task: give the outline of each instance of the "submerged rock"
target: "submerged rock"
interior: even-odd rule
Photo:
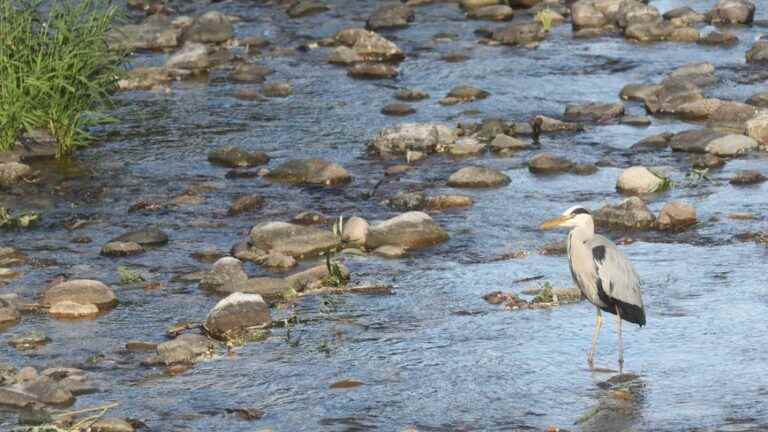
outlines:
[[[134,432],[135,430],[132,424],[127,421],[123,419],[111,417],[107,417],[96,420],[89,428],[93,432]]]
[[[408,254],[406,248],[399,246],[388,245],[384,245],[377,248],[373,251],[374,254],[385,258],[389,258],[393,259],[396,258],[400,258]]]
[[[63,319],[70,319],[91,318],[96,316],[100,311],[96,305],[92,304],[83,304],[70,301],[60,301],[50,306],[48,313],[55,317]]]
[[[753,170],[743,170],[738,172],[737,172],[735,176],[731,178],[730,183],[734,185],[750,185],[757,184],[765,182],[768,178],[761,173],[757,171]]]
[[[476,19],[496,21],[504,21],[511,20],[514,16],[514,11],[510,6],[498,4],[496,5],[491,5],[477,8],[469,12],[468,15],[471,18]]]
[[[529,172],[540,174],[549,174],[569,171],[573,166],[572,162],[564,158],[548,153],[540,153],[531,158],[528,163]]]
[[[458,139],[456,131],[445,124],[432,123],[406,123],[381,130],[371,142],[368,147],[380,156],[405,154],[409,149],[426,153],[433,153],[454,143]]]
[[[426,195],[422,192],[401,192],[387,201],[389,201],[389,206],[395,209],[404,211],[411,210],[418,210],[423,209],[426,203]]]
[[[688,204],[679,202],[672,202],[665,205],[662,209],[657,220],[657,227],[660,229],[671,230],[682,229],[696,224],[697,220],[695,208]]]
[[[17,323],[21,318],[21,316],[16,306],[12,303],[4,299],[0,298],[0,328],[6,327],[11,324]]]
[[[231,216],[235,216],[244,213],[248,213],[253,212],[261,208],[265,205],[265,200],[263,197],[256,195],[251,195],[247,196],[244,196],[237,199],[232,203],[228,210],[227,214]]]
[[[165,65],[166,68],[172,70],[176,69],[187,70],[195,72],[206,70],[213,65],[209,55],[209,47],[203,44],[192,42],[186,42],[182,48],[171,56],[167,61]]]
[[[17,184],[24,178],[32,174],[32,170],[31,167],[25,164],[17,162],[7,162],[5,163],[0,163],[0,188],[7,187]]]
[[[262,152],[251,152],[232,146],[228,146],[208,152],[208,161],[213,164],[233,168],[252,167],[268,163],[270,159],[266,153]]]
[[[475,155],[482,153],[485,149],[486,145],[471,137],[462,137],[448,147],[447,152],[453,156],[457,157]]]
[[[763,150],[768,149],[768,112],[762,112],[746,122],[745,127],[747,135],[757,141]]]
[[[395,93],[395,98],[399,100],[406,101],[410,102],[423,100],[429,98],[429,94],[423,91],[416,89],[402,89]]]
[[[330,8],[320,1],[314,0],[298,0],[291,5],[286,12],[290,18],[298,18],[315,15],[328,11]]]
[[[395,78],[400,72],[392,65],[380,63],[358,63],[348,69],[348,75],[353,78],[372,79],[388,79]]]
[[[746,55],[746,59],[747,63],[756,63],[761,64],[768,63],[768,40],[762,40],[762,39],[755,42],[753,46],[747,51]]]
[[[271,323],[269,307],[259,294],[248,294],[236,292],[219,301],[209,313],[204,324],[205,331],[214,338],[226,341],[236,337],[246,336],[251,328],[255,327],[262,328]]]
[[[149,17],[139,24],[133,24],[118,26],[109,31],[106,36],[106,42],[110,49],[115,50],[125,50],[129,51],[138,50],[158,50],[177,47],[180,43],[183,29],[176,27],[167,16],[161,14],[157,14]]]
[[[366,22],[366,28],[371,30],[392,29],[407,27],[410,22],[414,21],[415,15],[413,9],[409,6],[397,4],[391,4],[382,6],[375,10]]]
[[[408,249],[418,249],[432,246],[447,240],[449,235],[424,212],[413,211],[405,213],[370,227],[366,241],[366,248],[375,249],[385,245],[398,246]]]
[[[185,32],[185,38],[190,41],[204,43],[218,43],[225,42],[233,37],[233,26],[223,13],[216,11],[209,11],[198,17],[193,21],[191,26]]]
[[[444,210],[452,208],[463,208],[472,206],[474,202],[472,198],[468,196],[452,194],[450,195],[440,195],[428,198],[425,204],[425,207],[430,210]]]
[[[168,235],[164,232],[158,229],[153,228],[131,231],[110,240],[110,242],[133,242],[143,246],[160,246],[168,243],[169,239]]]
[[[196,334],[185,333],[170,341],[162,343],[157,346],[157,359],[152,359],[168,366],[176,364],[191,364],[212,356],[216,344],[204,336]]]
[[[228,77],[231,81],[243,83],[261,83],[265,81],[267,77],[273,73],[273,70],[263,65],[250,63],[240,63],[230,73]]]
[[[665,185],[665,180],[644,166],[634,166],[624,170],[617,181],[616,188],[620,192],[628,194],[646,194],[661,191]]]
[[[344,184],[351,181],[351,177],[345,168],[337,164],[319,159],[299,159],[297,160],[291,160],[283,163],[270,172],[267,176],[271,179],[299,185],[317,185],[334,186]]]
[[[712,10],[707,13],[707,19],[710,23],[739,24],[749,24],[753,22],[755,11],[755,6],[752,2],[745,0],[719,0]]]
[[[538,127],[541,133],[577,132],[584,130],[584,126],[579,123],[569,122],[565,122],[552,118],[540,115],[534,118],[532,122],[534,127]]]
[[[416,113],[416,111],[413,107],[407,104],[401,103],[392,103],[386,105],[381,109],[381,113],[386,115],[397,116],[404,116]]]
[[[249,244],[252,249],[279,252],[299,259],[311,257],[336,248],[340,246],[340,239],[330,231],[321,229],[282,222],[266,222],[255,226],[251,229]]]
[[[374,32],[358,28],[349,28],[339,32],[334,36],[334,40],[341,45],[351,48],[363,61],[376,62],[384,61],[391,62],[397,62],[404,59],[404,54],[395,44],[382,36]]]
[[[290,83],[286,82],[273,82],[264,85],[263,90],[264,95],[268,97],[273,97],[282,98],[290,96],[293,94],[293,89]]]
[[[548,34],[539,22],[524,22],[512,24],[503,28],[495,30],[492,34],[492,39],[502,44],[511,45],[526,45],[544,40]]]
[[[655,216],[650,211],[644,201],[637,197],[630,197],[616,205],[607,205],[594,212],[593,216],[597,225],[608,226],[615,226],[627,228],[644,229],[653,227],[655,223]]]
[[[11,338],[8,342],[9,345],[19,350],[27,350],[36,348],[46,344],[51,341],[46,334],[41,332],[33,331],[34,332],[27,333]]]
[[[502,186],[510,183],[510,178],[501,172],[490,168],[477,166],[469,166],[461,169],[451,175],[448,180],[448,185],[452,187],[465,188],[480,188]]]
[[[76,279],[59,283],[52,286],[44,291],[41,301],[42,304],[52,306],[58,303],[65,302],[70,302],[82,305],[94,305],[101,310],[109,310],[117,304],[117,299],[112,289],[108,286],[98,281],[81,279]]]
[[[621,103],[605,103],[589,102],[591,103],[579,104],[574,104],[566,106],[564,115],[567,119],[578,120],[583,120],[598,121],[611,119],[623,116],[625,111],[624,105]]]
[[[135,242],[121,242],[109,242],[104,245],[101,250],[101,254],[105,256],[117,257],[130,256],[140,254],[144,252],[144,248],[139,244]]]

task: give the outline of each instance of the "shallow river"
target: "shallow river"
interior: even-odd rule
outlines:
[[[372,199],[362,198],[394,163],[371,158],[365,152],[367,142],[380,128],[402,122],[477,121],[491,116],[522,122],[537,114],[560,116],[567,102],[617,101],[620,88],[631,82],[660,81],[669,70],[686,63],[707,61],[717,65],[718,84],[706,90],[708,95],[741,101],[764,88],[764,83],[744,84],[758,69],[744,64],[744,54],[765,27],[734,28],[741,41],[731,49],[674,43],[636,45],[615,37],[572,40],[570,25],[560,26],[536,50],[480,45],[472,31],[489,23],[466,20],[456,4],[438,4],[417,8],[415,22],[408,28],[387,34],[407,53],[397,80],[363,81],[348,78],[343,68],[327,64],[325,49],[261,59],[276,72],[270,79],[291,81],[294,96],[252,103],[232,97],[239,87],[214,70],[208,83],[176,83],[170,95],[140,92],[119,94],[115,115],[121,122],[105,129],[103,141],[78,153],[71,166],[43,167],[66,190],[61,195],[42,185],[40,194],[4,198],[15,205],[42,211],[45,220],[39,230],[3,234],[3,241],[39,260],[55,260],[55,265],[22,268],[25,275],[2,289],[32,300],[56,274],[102,280],[116,288],[120,305],[94,321],[68,322],[27,314],[22,323],[0,334],[1,339],[33,330],[45,331],[53,342],[30,353],[0,348],[0,360],[20,366],[72,365],[85,368],[106,387],[99,393],[79,397],[74,409],[116,400],[121,405],[109,414],[143,420],[153,431],[368,430],[540,430],[552,425],[570,429],[605,396],[598,384],[612,375],[588,372],[585,360],[594,322],[594,307],[585,302],[548,310],[506,311],[481,299],[490,290],[517,291],[537,285],[512,281],[538,275],[558,286],[572,286],[566,257],[539,255],[542,245],[563,239],[566,234],[538,232],[537,224],[577,203],[593,208],[621,199],[614,186],[621,169],[635,164],[672,166],[676,186],[648,204],[656,212],[669,200],[686,200],[696,207],[700,223],[692,230],[677,234],[609,232],[609,237],[631,236],[638,241],[623,247],[642,276],[648,326],[624,325],[626,370],[639,375],[643,386],[632,413],[615,421],[635,430],[765,430],[768,426],[768,306],[766,264],[768,248],[733,238],[740,233],[767,229],[768,184],[736,189],[727,182],[737,169],[766,169],[765,152],[734,160],[711,174],[712,182],[685,182],[689,156],[664,152],[634,154],[628,147],[648,135],[694,127],[676,120],[654,119],[651,127],[599,126],[580,134],[542,137],[543,149],[582,162],[602,162],[596,175],[534,176],[524,164],[533,152],[459,160],[435,156],[398,180],[386,182]],[[225,252],[257,222],[288,219],[305,209],[378,221],[397,214],[380,202],[398,191],[457,192],[444,185],[447,176],[461,166],[478,163],[500,169],[512,178],[511,184],[500,189],[458,191],[476,198],[473,208],[432,215],[452,236],[448,242],[397,261],[371,257],[346,257],[355,282],[391,283],[398,287],[392,296],[347,295],[323,306],[318,298],[304,299],[296,313],[324,320],[293,328],[294,347],[279,329],[265,342],[251,344],[173,377],[139,365],[141,357],[121,352],[127,340],[163,341],[166,327],[181,320],[201,321],[218,299],[187,283],[170,281],[174,276],[208,268],[191,257],[192,252],[214,249]],[[310,156],[337,161],[348,169],[355,180],[345,188],[330,190],[276,185],[260,178],[227,179],[226,170],[207,163],[206,152],[225,144],[269,153],[272,167],[287,159]],[[259,35],[290,48],[349,26],[362,26],[377,1],[336,1],[333,12],[290,21],[278,7],[228,1],[209,6],[245,18],[235,27],[237,37]],[[116,260],[98,255],[102,244],[117,234],[156,225],[170,235],[171,243],[139,256]],[[218,186],[201,204],[172,211],[128,213],[128,208],[140,199],[168,199],[203,181]],[[399,87],[420,88],[433,96],[414,105],[419,112],[403,120],[378,113]],[[445,108],[436,101],[458,84],[470,84],[491,92],[487,100]],[[267,206],[254,216],[226,217],[225,210],[235,197],[255,193],[267,197]],[[151,280],[167,284],[161,291],[119,287],[117,265],[140,269]],[[612,317],[607,315],[596,363],[615,368],[617,339]],[[249,423],[222,411],[235,407],[256,407],[267,411],[263,419]],[[715,1],[652,1],[662,12],[685,4],[705,12]],[[466,50],[471,59],[460,64],[440,61],[441,53]],[[365,382],[360,388],[332,390],[329,385],[347,377]],[[134,57],[135,64],[162,64],[168,56],[162,53]],[[431,37],[438,32],[457,33],[457,42],[435,43]],[[729,220],[730,212],[753,212],[759,217],[752,221]],[[0,412],[0,430],[15,423],[15,414]],[[530,252],[526,258],[495,260],[516,249]],[[81,218],[91,223],[72,232],[64,224]],[[266,275],[262,268],[247,264],[250,276]],[[91,236],[91,244],[71,243],[75,236]],[[759,4],[756,19],[768,19],[765,4]],[[583,428],[612,430],[615,426],[591,423]],[[629,113],[643,114],[642,105],[628,103]],[[279,319],[289,312],[272,310]]]

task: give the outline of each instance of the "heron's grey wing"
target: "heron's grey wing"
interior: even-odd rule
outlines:
[[[611,308],[618,308],[622,317],[627,321],[643,325],[645,324],[645,316],[639,278],[634,268],[629,260],[615,244],[603,236],[595,235],[590,243],[597,277],[596,283],[600,299]]]

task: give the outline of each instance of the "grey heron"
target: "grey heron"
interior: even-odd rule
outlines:
[[[619,373],[623,374],[623,342],[621,330],[622,319],[642,326],[646,324],[645,312],[640,287],[640,280],[631,263],[610,239],[594,233],[594,221],[589,211],[579,206],[574,206],[565,211],[561,216],[545,222],[540,228],[546,230],[561,227],[570,229],[567,242],[567,249],[571,274],[574,281],[583,294],[597,309],[596,325],[592,340],[592,345],[587,360],[590,369],[594,371],[594,359],[598,337],[603,320],[601,310],[616,315],[619,345]]]

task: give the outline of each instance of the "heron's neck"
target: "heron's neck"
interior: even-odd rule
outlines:
[[[591,240],[594,236],[594,225],[592,221],[590,221],[582,225],[575,227],[572,231],[572,237],[579,240],[584,241]]]

